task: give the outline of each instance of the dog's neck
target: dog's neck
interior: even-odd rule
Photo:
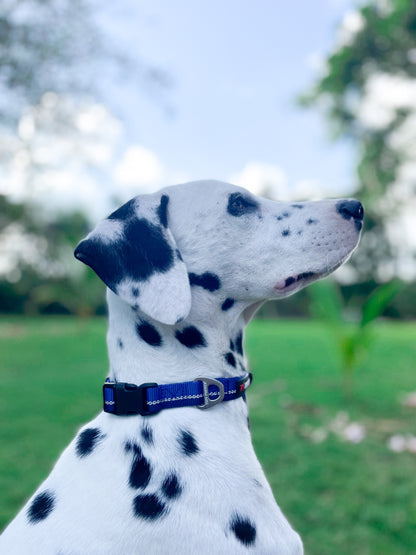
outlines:
[[[133,308],[110,291],[107,296],[109,311],[109,328],[107,338],[110,363],[110,379],[120,382],[126,382],[138,384],[146,382],[167,383],[190,381],[200,376],[214,377],[226,377],[243,375],[246,370],[246,364],[242,349],[243,334],[246,323],[248,309],[246,304],[235,302],[232,307],[219,313],[218,308],[218,301],[211,302],[209,296],[198,288],[193,288],[193,309],[186,320],[174,326],[163,325],[148,318],[138,309]]]

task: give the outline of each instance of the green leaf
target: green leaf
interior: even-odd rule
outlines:
[[[377,288],[369,297],[363,307],[361,327],[364,327],[381,315],[387,306],[403,286],[402,282],[398,280],[394,280]]]

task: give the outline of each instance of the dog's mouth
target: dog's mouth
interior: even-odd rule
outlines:
[[[321,279],[329,275],[341,266],[349,256],[350,252],[335,264],[319,271],[308,271],[292,275],[276,283],[273,288],[277,292],[281,294],[286,294],[300,289],[319,279]]]
[[[289,292],[299,288],[299,286],[303,287],[322,275],[316,272],[309,271],[294,275],[290,276],[280,281],[274,285],[274,289],[279,292]]]

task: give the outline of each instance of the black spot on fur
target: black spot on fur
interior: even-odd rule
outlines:
[[[167,208],[169,200],[169,199],[168,195],[162,195],[160,204],[157,211],[161,223],[166,229],[168,225],[167,218]]]
[[[118,284],[124,279],[129,279],[136,282],[146,280],[155,273],[164,273],[170,270],[174,262],[174,253],[167,240],[161,227],[154,225],[145,219],[131,218],[125,223],[123,236],[107,244],[97,237],[88,238],[80,242],[74,253],[77,258],[91,267],[110,289],[117,294]]]
[[[228,364],[234,367],[236,367],[236,360],[233,354],[234,353],[229,352],[224,355],[224,357],[225,359]]]
[[[243,355],[243,337],[242,332],[240,332],[237,337],[236,340],[236,348],[237,352],[241,355]]]
[[[233,351],[235,350],[234,342],[230,339],[230,350]]]
[[[154,442],[153,433],[152,429],[147,424],[142,428],[141,432],[141,436],[145,442],[146,443],[149,445],[153,445]]]
[[[248,416],[247,417],[247,425],[249,432],[251,429],[250,420]]]
[[[259,206],[257,202],[253,199],[240,193],[241,192],[237,192],[229,195],[228,200],[227,211],[230,215],[238,217],[242,216],[246,214],[250,214],[257,211]]]
[[[139,295],[139,291],[138,287],[132,287],[131,292],[133,297],[138,297]]]
[[[122,338],[118,338],[117,343],[118,347],[121,349],[125,348],[124,347],[123,341],[120,339]]]
[[[182,431],[179,437],[179,442],[181,446],[182,451],[185,455],[190,456],[197,454],[199,452],[199,448],[194,437],[192,433],[188,431]]]
[[[180,484],[176,475],[172,474],[166,478],[163,483],[162,487],[162,491],[164,495],[170,499],[178,498],[182,492],[182,488]]]
[[[295,283],[296,279],[294,277],[290,277],[285,280],[285,287],[287,287],[294,283]]]
[[[152,346],[156,347],[161,346],[162,342],[162,338],[156,328],[149,323],[144,321],[136,324],[136,331],[143,341]]]
[[[92,453],[97,444],[104,436],[98,428],[87,428],[80,433],[77,439],[76,448],[76,452],[79,457],[84,457]]]
[[[294,208],[299,209],[303,209],[304,207],[304,205],[300,204],[292,204],[291,206]]]
[[[234,305],[235,301],[235,300],[231,298],[228,298],[223,302],[221,307],[223,311],[227,311],[228,310]]]
[[[181,254],[179,250],[177,248],[176,253],[176,255],[179,260],[182,261],[183,261],[182,255]]]
[[[288,218],[292,215],[288,212],[285,212],[282,214],[283,218]]]
[[[282,232],[282,236],[284,237],[289,236],[291,232],[290,231],[289,229],[284,229]]]
[[[133,452],[133,459],[129,477],[129,486],[135,489],[141,488],[144,489],[148,484],[150,480],[152,471],[149,463],[145,457],[144,457],[140,448],[138,445],[130,442],[126,442],[125,447],[125,452]]]
[[[138,495],[134,498],[133,505],[134,512],[135,516],[139,518],[143,518],[147,520],[154,520],[164,515],[166,511],[166,505],[154,494],[147,495]]]
[[[315,219],[311,218],[309,218],[306,222],[307,225],[310,225],[319,223],[319,221]]]
[[[256,537],[256,529],[253,523],[248,519],[244,518],[237,514],[232,518],[230,526],[235,535],[240,542],[247,546],[254,544]]]
[[[221,286],[221,282],[218,276],[214,274],[206,271],[203,275],[198,275],[193,273],[189,273],[189,280],[191,285],[199,286],[211,292],[218,290]]]
[[[206,342],[202,334],[195,326],[190,326],[185,328],[181,331],[176,331],[175,336],[178,341],[185,346],[189,348],[195,348],[202,347],[206,346]]]
[[[119,208],[108,216],[108,219],[127,220],[135,216],[136,216],[136,209],[138,205],[136,199],[132,199],[126,203]]]
[[[43,520],[50,514],[54,507],[55,502],[55,498],[53,493],[49,491],[44,491],[36,496],[33,500],[27,512],[27,517],[30,523],[35,524]]]

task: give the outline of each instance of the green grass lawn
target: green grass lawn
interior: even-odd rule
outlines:
[[[377,327],[369,358],[357,371],[354,398],[348,402],[343,399],[338,357],[326,328],[321,323],[301,321],[254,321],[249,328],[245,346],[256,378],[248,396],[254,446],[281,508],[302,536],[307,554],[326,555],[376,555],[416,553],[416,453],[393,453],[385,442],[394,434],[416,433],[416,410],[399,404],[400,394],[416,390],[416,324],[380,323]],[[101,387],[108,368],[105,340],[106,322],[103,318],[83,321],[72,318],[0,318],[0,528],[10,520],[24,501],[47,475],[60,452],[73,437],[77,428],[97,413],[101,405]],[[365,425],[366,437],[360,444],[353,444],[330,432],[324,441],[314,442],[309,437],[316,430],[326,430],[339,411],[347,411],[350,420]]]

